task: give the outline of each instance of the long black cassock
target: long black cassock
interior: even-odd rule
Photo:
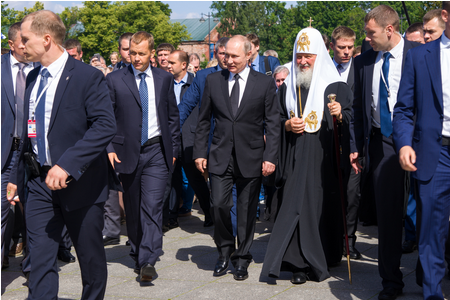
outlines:
[[[337,82],[329,85],[326,89],[324,95],[324,115],[320,129],[314,133],[295,134],[284,130],[284,125],[288,118],[289,112],[285,109],[286,85],[280,86],[279,96],[282,125],[282,136],[278,170],[278,185],[283,184],[284,192],[282,202],[279,213],[273,228],[265,257],[262,272],[264,276],[278,277],[281,271],[293,271],[297,268],[303,268],[305,262],[310,268],[310,279],[321,281],[329,277],[327,266],[341,262],[343,250],[343,225],[336,160],[336,153],[334,144],[333,121],[327,106],[329,94],[337,94],[336,100],[340,103],[342,108],[343,122],[349,123],[351,118],[351,103],[352,93],[349,87],[343,82]],[[302,108],[305,107],[308,91],[302,89]],[[341,163],[349,163],[349,158],[341,158]]]

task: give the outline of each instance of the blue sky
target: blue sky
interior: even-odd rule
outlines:
[[[161,1],[164,3],[168,4],[172,12],[171,19],[191,18],[200,18],[201,13],[206,14],[210,12],[210,8],[212,1]],[[44,8],[52,11],[56,13],[59,13],[63,11],[65,7],[69,7],[74,6],[83,7],[82,1],[40,1],[44,3]],[[8,4],[8,8],[13,8],[17,10],[22,10],[26,7],[29,8],[34,5],[35,1],[6,1],[3,3]],[[287,6],[296,5],[296,1],[285,1],[287,4]]]

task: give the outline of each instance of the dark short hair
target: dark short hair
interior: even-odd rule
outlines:
[[[199,55],[196,53],[191,53],[189,56],[189,62],[193,61],[194,60],[199,60],[200,62],[200,58]]]
[[[352,39],[353,41],[356,39],[356,35],[354,31],[350,28],[345,26],[337,26],[333,31],[331,35],[331,42],[336,45],[336,41],[342,38],[347,39]]]
[[[405,34],[411,34],[409,33],[420,32],[423,36],[423,23],[419,22],[417,22],[410,25],[405,32]]]
[[[423,18],[423,24],[427,23],[435,18],[437,18],[438,24],[441,28],[445,30],[445,23],[442,18],[441,11],[442,13],[442,9],[435,9],[426,13]]]
[[[187,66],[189,64],[189,60],[188,56],[186,52],[181,50],[175,50],[170,53],[172,54],[176,54],[174,53],[178,54],[178,61],[182,63],[185,62]]]
[[[46,34],[50,34],[53,39],[57,44],[62,45],[66,34],[66,28],[64,24],[59,16],[53,12],[48,10],[40,10],[27,15],[23,18],[22,23],[29,21],[31,22],[30,30],[37,35],[42,36]]]
[[[218,51],[219,47],[226,47],[226,45],[228,41],[231,38],[227,37],[223,37],[221,38],[216,42],[215,47],[216,52]]]
[[[121,43],[123,39],[128,39],[126,40],[130,41],[132,36],[133,36],[133,34],[129,32],[127,32],[125,33],[120,36],[118,41],[119,45],[119,50],[121,47]]]
[[[12,24],[8,30],[8,40],[15,41],[17,37],[17,35],[20,31],[21,30],[20,25],[21,27],[21,22],[17,22],[17,23]]]
[[[77,49],[77,53],[81,54],[82,49],[81,45],[79,41],[74,39],[69,39],[65,41],[62,46],[67,50],[69,50],[75,48]]]
[[[156,54],[158,54],[158,52],[163,51],[167,51],[171,52],[175,50],[174,46],[172,44],[168,43],[162,43],[158,45],[156,49]]]
[[[385,5],[379,5],[371,10],[370,12],[366,14],[364,21],[366,24],[371,20],[373,19],[379,26],[384,27],[389,26],[387,25],[392,25],[395,31],[399,31],[400,20],[398,14],[394,9],[389,6]]]
[[[258,36],[257,35],[253,33],[248,33],[250,34],[246,34],[245,37],[247,37],[248,40],[256,47],[258,47],[260,45],[260,41]]]
[[[147,32],[143,31],[139,31],[132,35],[131,40],[133,43],[138,44],[145,40],[148,41],[148,46],[150,51],[152,51],[154,48],[154,40],[153,35]]]

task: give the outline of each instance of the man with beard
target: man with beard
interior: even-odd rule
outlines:
[[[312,28],[305,28],[298,33],[293,50],[293,62],[289,76],[279,90],[282,127],[282,138],[279,162],[279,166],[284,182],[278,182],[284,185],[283,201],[271,235],[262,271],[265,276],[278,277],[281,271],[289,271],[293,273],[291,281],[294,285],[304,283],[309,279],[321,281],[330,276],[326,266],[340,262],[342,254],[342,217],[340,213],[339,190],[333,138],[333,116],[340,123],[348,123],[351,117],[350,106],[351,90],[341,78],[328,54],[319,31]],[[331,104],[328,98],[336,94],[336,101]]]

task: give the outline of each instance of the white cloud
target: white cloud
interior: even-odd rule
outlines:
[[[200,14],[196,12],[190,12],[192,13],[188,13],[185,18],[196,18],[200,19]]]
[[[8,8],[14,9],[19,11],[23,11],[25,7],[28,8],[34,7],[35,1],[6,1],[3,3],[8,5],[7,9]]]

